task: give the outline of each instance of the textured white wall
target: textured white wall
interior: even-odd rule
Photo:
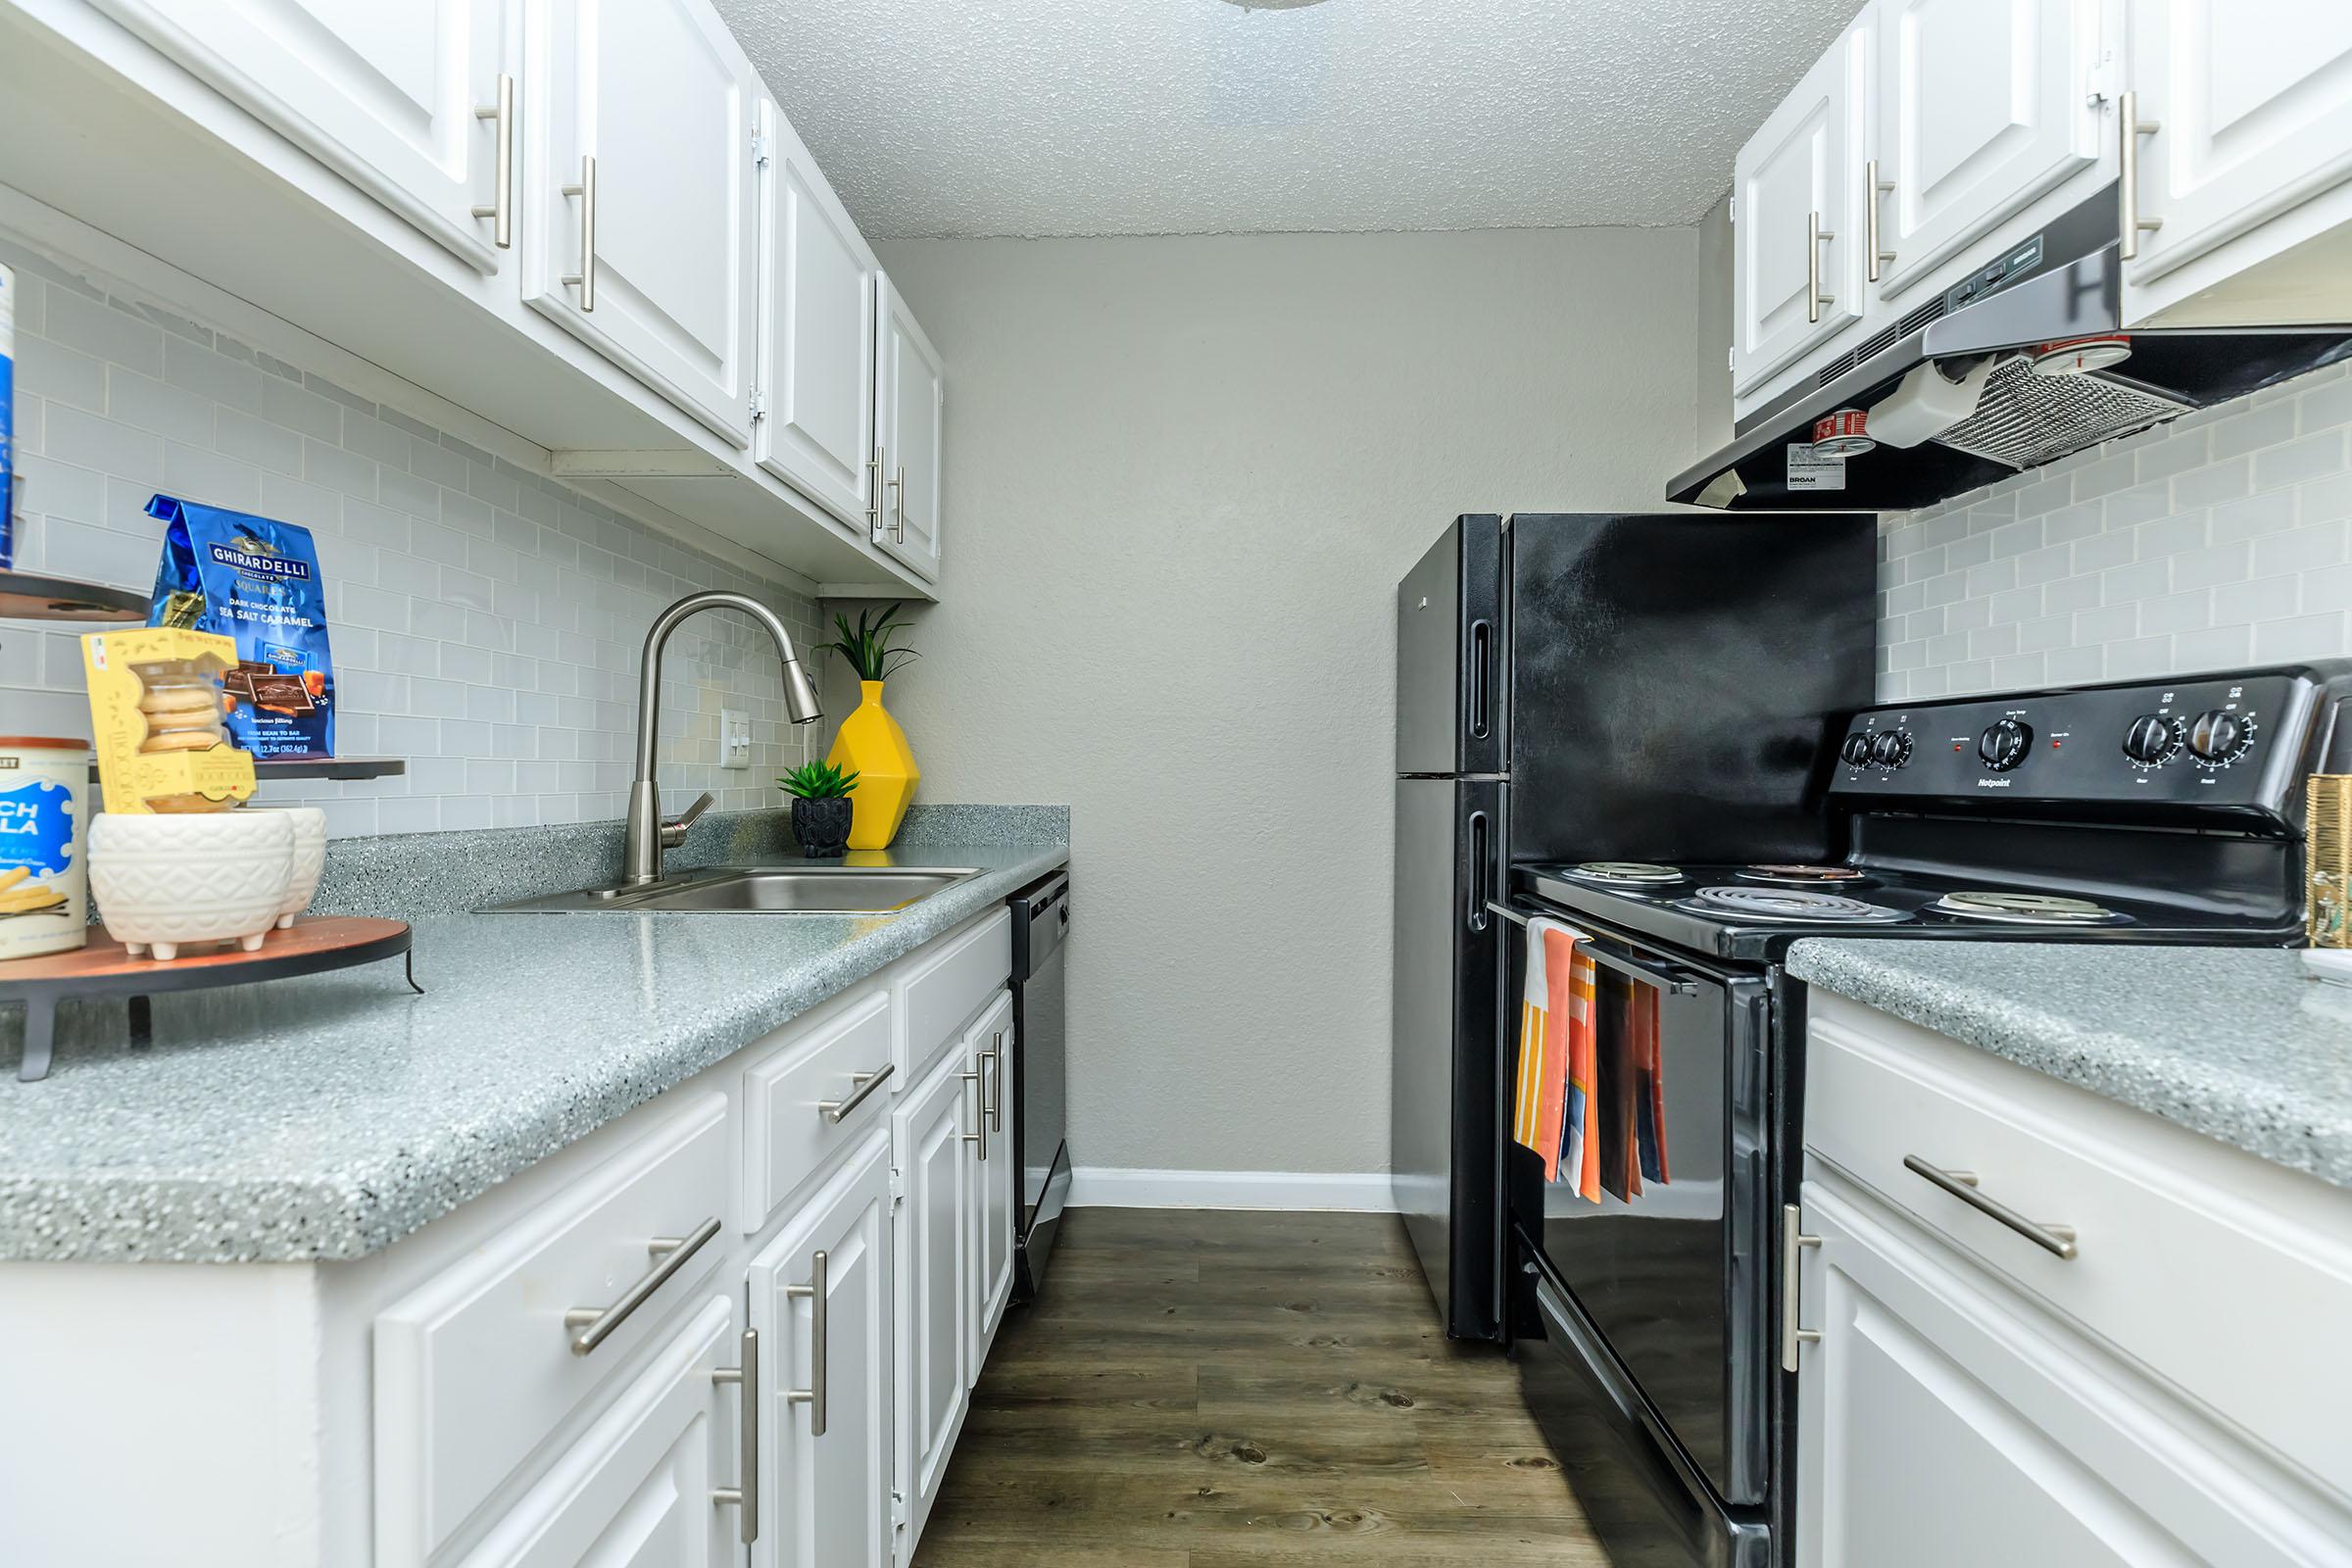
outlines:
[[[933,800],[1070,803],[1078,928],[1071,947],[1071,1147],[1081,1166],[1346,1172],[1387,1167],[1395,582],[1461,511],[1655,507],[1664,477],[1689,461],[1692,422],[1692,231],[1587,230],[1433,234],[889,243],[882,255],[949,364],[944,603],[922,612],[912,639],[926,656],[892,686]]]
[[[2346,467],[2352,428],[2352,368],[2339,365],[1922,511],[1883,518],[1879,646],[1881,700],[1896,701],[2048,685],[2138,678],[2352,654],[2352,471]]]

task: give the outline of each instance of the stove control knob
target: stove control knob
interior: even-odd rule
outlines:
[[[2122,749],[2132,761],[2149,766],[2162,764],[2177,754],[2181,744],[2180,732],[2175,720],[2164,715],[2143,714],[2132,721],[2126,734]]]
[[[1880,732],[1870,747],[1870,760],[1888,769],[1900,768],[1909,760],[1912,749],[1911,738],[1905,730]]]
[[[2004,717],[1984,729],[1981,735],[1978,750],[1980,758],[1988,769],[2002,773],[2013,769],[2026,760],[2033,740],[2033,729],[2023,721]]]
[[[2236,714],[2223,710],[2213,710],[2200,714],[2190,724],[2187,739],[2188,750],[2201,761],[2225,763],[2243,754],[2250,745],[2252,738],[2250,725]]]
[[[1850,765],[1860,766],[1870,762],[1874,744],[1872,735],[1867,732],[1855,732],[1844,741],[1839,754],[1843,761]]]

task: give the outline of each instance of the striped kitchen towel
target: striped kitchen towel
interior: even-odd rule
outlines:
[[[1585,934],[1558,921],[1537,916],[1526,925],[1527,955],[1513,1117],[1512,1139],[1543,1158],[1546,1180],[1558,1180],[1566,1143],[1570,1175],[1581,1187],[1588,1154],[1597,1155],[1585,1135],[1593,1106],[1591,1092],[1592,966],[1575,951]],[[1583,1074],[1575,1072],[1579,1044],[1585,1053]]]

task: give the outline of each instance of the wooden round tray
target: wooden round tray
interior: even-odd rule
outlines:
[[[233,944],[166,960],[128,955],[121,943],[97,930],[80,950],[0,963],[0,1001],[23,1000],[26,1004],[24,1051],[19,1079],[31,1082],[47,1075],[53,1051],[56,1004],[68,998],[127,997],[132,1043],[145,1044],[149,1030],[148,998],[154,995],[258,982],[326,971],[412,954],[412,932],[404,921],[367,917],[299,917],[290,928],[270,931],[260,949],[249,954]],[[419,995],[411,956],[404,968],[409,985]]]

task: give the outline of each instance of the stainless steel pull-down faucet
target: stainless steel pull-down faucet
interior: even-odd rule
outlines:
[[[667,608],[655,620],[647,635],[641,668],[635,776],[630,791],[625,823],[623,885],[640,885],[660,878],[663,851],[682,843],[690,825],[712,801],[707,792],[674,823],[662,822],[655,775],[662,653],[670,634],[683,621],[701,611],[723,608],[739,611],[760,623],[775,640],[781,656],[785,707],[794,724],[810,724],[823,716],[814,690],[798,660],[790,634],[771,610],[748,596],[726,591],[706,591],[686,596]]]

